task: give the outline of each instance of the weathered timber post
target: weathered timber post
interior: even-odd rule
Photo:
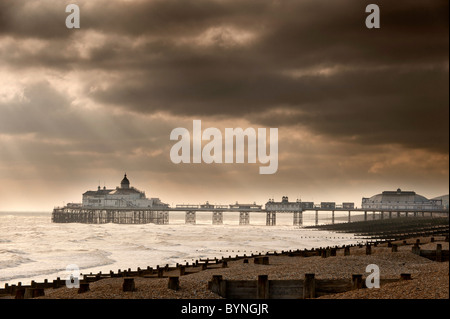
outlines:
[[[403,273],[400,275],[400,279],[403,280],[411,280],[411,274],[407,273]]]
[[[226,281],[221,278],[223,278],[222,275],[213,275],[210,290],[218,294],[220,296],[225,298],[227,297],[227,293]]]
[[[316,294],[315,289],[315,274],[305,274],[303,285],[303,299],[311,298],[315,298]]]
[[[162,268],[158,268],[157,271],[157,276],[158,278],[162,278],[163,277],[163,273],[164,269]]]
[[[15,299],[24,299],[25,293],[25,288],[18,288],[14,285],[13,285],[15,292],[14,290]]]
[[[420,248],[418,244],[416,242],[412,248],[412,253],[418,255],[420,255]]]
[[[26,288],[25,291],[24,295],[24,299],[29,299],[37,297],[44,296],[45,295],[44,290],[43,288],[36,288],[32,287],[34,288]]]
[[[90,291],[89,283],[80,283],[78,291],[78,294],[85,293],[85,292]]]
[[[169,277],[168,284],[168,289],[175,290],[179,290],[180,286],[179,285],[179,277]]]
[[[345,246],[344,249],[344,256],[349,256],[350,254],[350,247],[349,246]]]
[[[124,278],[123,286],[122,287],[124,292],[132,292],[136,291],[135,285],[134,278]]]
[[[360,274],[353,274],[352,277],[352,290],[361,289],[363,285],[362,275]]]
[[[438,262],[442,262],[442,244],[437,244],[436,249],[436,261]]]
[[[268,275],[260,275],[258,276],[257,291],[257,299],[269,299],[269,286]]]
[[[371,245],[367,244],[366,247],[366,255],[371,255]]]

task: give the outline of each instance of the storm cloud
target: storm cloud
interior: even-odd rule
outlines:
[[[186,183],[193,171],[181,171],[167,163],[168,135],[173,127],[191,124],[193,119],[201,119],[219,127],[236,124],[279,128],[281,136],[292,139],[280,142],[281,157],[286,159],[280,166],[279,186],[289,180],[289,170],[310,160],[317,163],[303,172],[321,171],[328,161],[341,163],[347,170],[335,175],[362,182],[399,164],[384,154],[395,149],[401,158],[435,159],[435,167],[428,161],[423,169],[431,174],[426,180],[448,179],[449,124],[448,1],[402,1],[248,0],[218,0],[86,1],[17,0],[0,2],[0,136],[6,136],[3,142],[11,150],[11,139],[18,138],[16,146],[23,145],[23,157],[30,158],[45,146],[46,153],[58,156],[35,156],[36,170],[42,170],[38,163],[68,163],[82,171],[81,157],[106,170],[120,170],[131,159],[136,170],[144,171],[146,158],[158,163],[150,170],[155,174],[185,174]],[[81,30],[70,30],[65,27],[65,6],[70,3],[79,4],[81,12]],[[377,3],[381,11],[381,29],[367,29],[365,8],[368,3]],[[404,159],[404,177],[420,164]],[[4,164],[14,160],[13,151],[3,155]],[[361,170],[349,172],[361,163]],[[310,143],[299,143],[307,136]],[[213,174],[208,166],[204,175]],[[357,154],[352,161],[345,157]],[[196,176],[202,175],[195,167]]]

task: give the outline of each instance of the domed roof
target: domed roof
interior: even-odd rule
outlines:
[[[429,200],[423,196],[419,195],[412,191],[402,191],[401,189],[397,189],[397,191],[385,191],[381,194],[375,195],[369,198],[369,202],[374,203],[383,203],[402,202],[415,203],[428,202]]]
[[[126,174],[125,173],[123,180],[121,182],[121,187],[124,188],[128,188],[130,184],[129,180],[128,179]]]

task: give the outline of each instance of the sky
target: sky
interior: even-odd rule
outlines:
[[[449,193],[449,5],[447,0],[370,0],[267,0],[0,0],[0,211],[49,211],[68,202],[81,202],[81,193],[98,187],[118,187],[125,171],[133,186],[169,204],[230,203],[264,203],[270,198],[277,200],[286,195],[290,200],[352,202],[359,206],[363,197],[369,197],[385,190],[412,190],[429,198]],[[201,120],[203,128],[214,127],[224,132],[225,128],[278,128],[278,172],[270,175],[259,175],[259,163],[227,164],[173,164],[169,153],[176,141],[169,140],[171,131],[181,126],[192,132],[193,120]],[[380,29],[367,29],[365,8],[371,2],[380,7]],[[67,4],[77,4],[80,9],[80,29],[68,29],[65,24]]]

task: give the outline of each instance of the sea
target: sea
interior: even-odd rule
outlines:
[[[162,266],[195,261],[199,259],[278,251],[314,248],[355,243],[363,241],[353,234],[335,233],[297,226],[293,226],[293,215],[288,213],[277,213],[277,226],[266,226],[266,215],[262,213],[250,213],[250,225],[239,225],[239,213],[229,212],[223,214],[223,225],[212,225],[212,213],[198,211],[196,225],[186,225],[184,212],[170,212],[169,223],[165,225],[147,224],[112,224],[51,223],[51,212],[0,212],[0,288],[4,287],[5,283],[29,285],[31,281],[42,282],[47,278],[50,282],[58,277],[66,279],[68,271],[73,269],[74,265],[84,274],[122,270]],[[315,224],[314,213],[303,212],[303,226]],[[336,211],[335,222],[347,222],[346,212],[340,216]],[[331,213],[320,216],[319,224],[330,222]]]

